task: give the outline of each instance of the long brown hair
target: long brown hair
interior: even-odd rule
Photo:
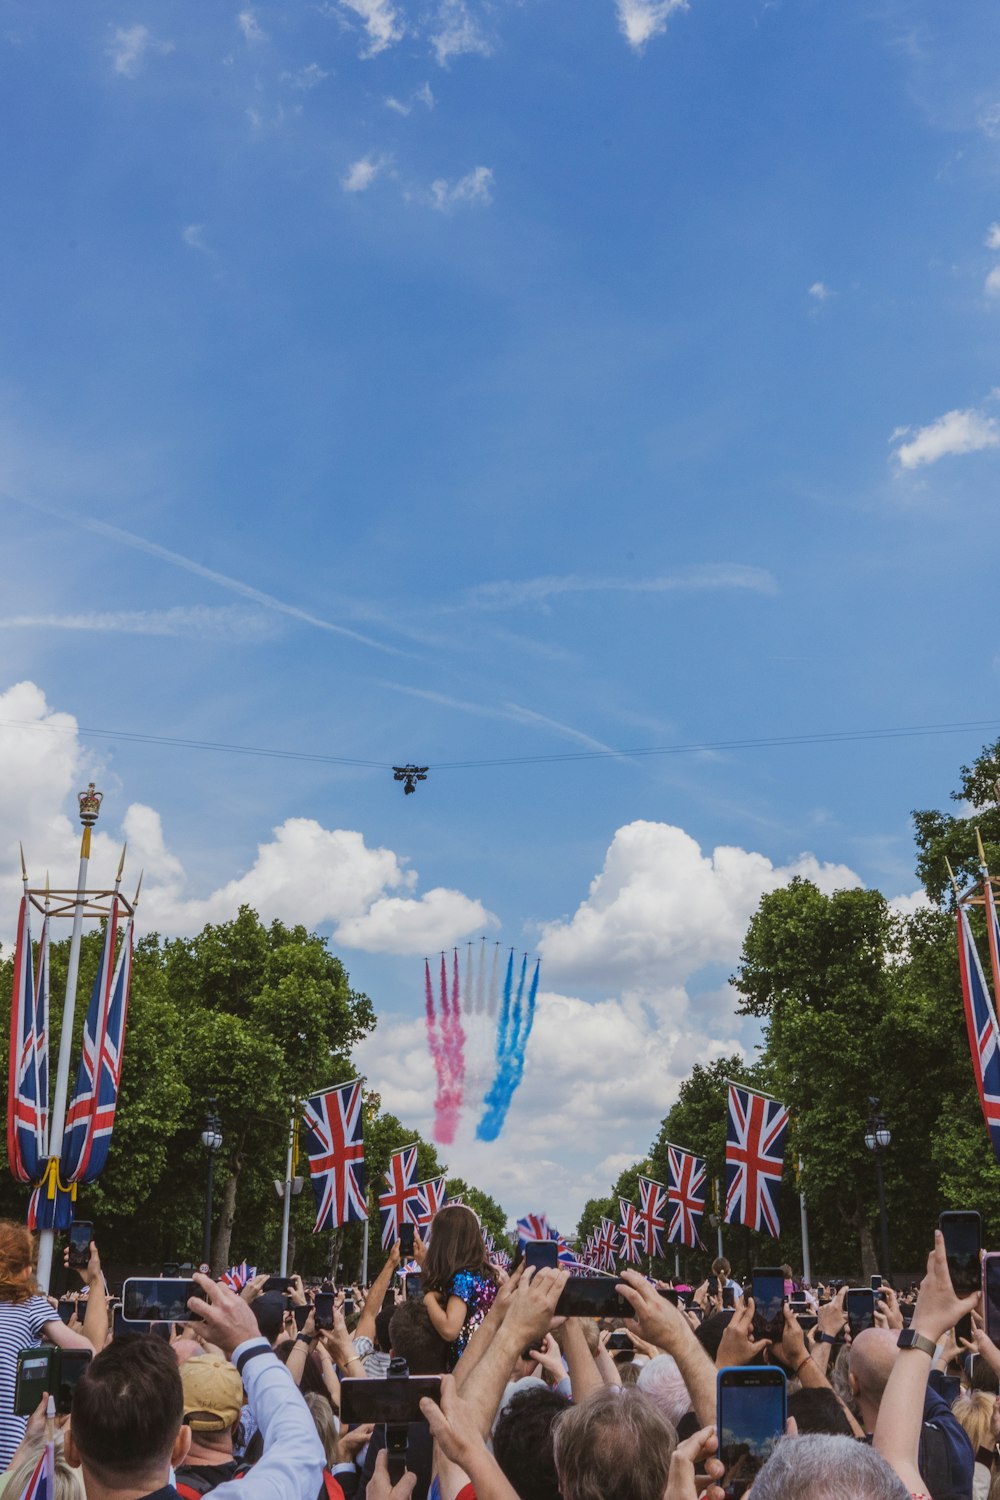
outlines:
[[[496,1280],[488,1260],[478,1217],[472,1209],[461,1203],[444,1206],[435,1215],[432,1222],[430,1243],[421,1270],[423,1288],[445,1293],[456,1272],[465,1270]]]
[[[34,1250],[32,1236],[24,1225],[10,1221],[0,1220],[0,1302],[21,1303],[40,1292],[33,1272]]]

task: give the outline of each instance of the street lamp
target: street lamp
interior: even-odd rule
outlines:
[[[864,1140],[867,1149],[873,1154],[875,1161],[879,1204],[882,1274],[888,1279],[891,1275],[883,1168],[883,1156],[891,1142],[891,1133],[886,1119],[880,1111],[880,1100],[875,1097],[869,1097],[870,1115],[866,1125]]]
[[[208,1154],[208,1168],[206,1198],[203,1261],[206,1265],[211,1265],[211,1242],[213,1187],[215,1157],[222,1145],[221,1122],[215,1111],[216,1103],[215,1099],[208,1099],[209,1111],[206,1117],[205,1127],[200,1135],[201,1142]]]

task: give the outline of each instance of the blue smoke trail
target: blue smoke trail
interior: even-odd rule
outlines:
[[[497,1072],[484,1102],[484,1110],[476,1132],[477,1138],[484,1141],[495,1141],[503,1127],[513,1096],[523,1077],[527,1044],[533,1024],[539,980],[540,961],[536,961],[526,1001],[521,1009],[526,975],[527,955],[523,959],[516,997],[511,1007],[510,1001],[513,975],[513,954],[511,954],[506,979],[503,1010],[497,1036]]]

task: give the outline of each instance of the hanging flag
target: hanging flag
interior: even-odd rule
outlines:
[[[664,1185],[652,1179],[640,1176],[638,1180],[640,1199],[639,1217],[644,1230],[644,1252],[647,1257],[663,1257],[663,1234],[666,1228],[666,1191]]]
[[[528,1214],[518,1220],[516,1228],[519,1245],[523,1246],[527,1240],[544,1240],[550,1237],[547,1217],[543,1214]]]
[[[30,926],[30,902],[25,895],[21,900],[14,957],[8,1085],[7,1147],[10,1170],[16,1180],[23,1183],[34,1182],[40,1177],[45,1153],[43,1118],[44,1104],[42,1091],[39,1076],[39,1057],[47,1057],[47,1041],[41,1009],[41,997],[36,990]],[[44,980],[45,965],[43,955],[46,944],[47,917],[39,950],[39,979]]]
[[[959,961],[965,1015],[974,1072],[984,1118],[990,1134],[995,1156],[1000,1160],[1000,1037],[995,1013],[990,1003],[985,978],[965,907],[960,905],[957,913]],[[995,910],[991,915],[995,922]]]
[[[227,1286],[238,1295],[244,1288],[257,1274],[257,1267],[252,1267],[244,1260],[240,1265],[232,1267],[221,1275],[219,1279],[220,1283]]]
[[[785,1106],[751,1089],[731,1083],[728,1089],[728,1108],[726,1154],[726,1199],[725,1222],[741,1224],[777,1239],[780,1233],[778,1202],[789,1113]]]
[[[667,1238],[669,1243],[679,1244],[693,1248],[703,1248],[700,1231],[705,1205],[707,1170],[704,1160],[688,1152],[668,1144],[668,1199],[670,1218]]]
[[[406,1222],[416,1223],[417,1200],[419,1192],[416,1180],[417,1168],[417,1146],[415,1144],[392,1154],[385,1179],[388,1188],[379,1197],[381,1228],[381,1245],[384,1250],[389,1249],[398,1237],[400,1225]]]
[[[30,1477],[27,1484],[17,1497],[11,1496],[11,1500],[54,1500],[55,1488],[54,1442],[50,1441],[45,1444],[37,1464]]]
[[[556,1243],[558,1247],[557,1258],[560,1264],[566,1266],[576,1265],[576,1255],[566,1240],[556,1229],[549,1227],[545,1238]]]
[[[415,1223],[422,1231],[429,1228],[436,1213],[445,1205],[446,1193],[444,1175],[417,1184],[417,1195],[415,1203]]]
[[[612,1220],[602,1216],[597,1234],[595,1238],[597,1268],[604,1272],[613,1273],[616,1268],[616,1256],[618,1236],[617,1228]]]
[[[645,1239],[644,1227],[635,1206],[628,1200],[619,1197],[620,1223],[619,1237],[620,1243],[620,1253],[627,1262],[636,1265],[640,1264],[643,1254]]]
[[[317,1214],[313,1232],[318,1233],[350,1222],[368,1219],[365,1189],[362,1080],[357,1079],[310,1097],[302,1105],[305,1128],[305,1148],[309,1163]]]
[[[493,1263],[505,1271],[509,1271],[511,1260],[510,1254],[506,1251],[501,1249],[494,1252],[491,1258]]]
[[[89,1183],[97,1179],[106,1162],[111,1142],[123,1061],[123,1048],[128,1006],[133,947],[133,918],[128,918],[114,962],[120,904],[115,897],[107,920],[101,958],[83,1031],[82,1051],[74,1093],[67,1112],[60,1167],[63,1182]]]

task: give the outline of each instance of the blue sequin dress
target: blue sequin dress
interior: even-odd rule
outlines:
[[[461,1270],[454,1275],[449,1283],[443,1300],[446,1308],[450,1297],[457,1297],[467,1304],[467,1312],[462,1328],[450,1347],[450,1367],[454,1367],[465,1348],[473,1332],[480,1326],[494,1301],[497,1291],[497,1284],[489,1276],[467,1270]]]

